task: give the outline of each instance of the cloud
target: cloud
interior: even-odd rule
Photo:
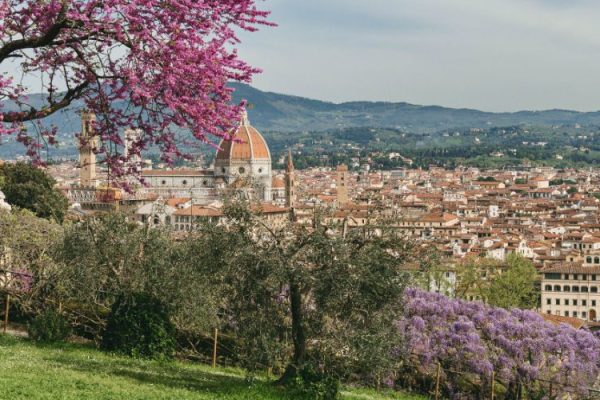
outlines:
[[[273,19],[280,24],[279,28],[264,30],[257,34],[245,35],[241,50],[254,64],[264,67],[265,73],[255,81],[261,88],[338,101],[356,99],[386,100],[473,107],[494,110],[504,110],[552,108],[600,109],[600,98],[595,89],[600,83],[595,71],[600,62],[600,24],[595,23],[600,15],[600,2],[584,0],[565,1],[549,0],[307,0],[300,1],[274,0],[264,2],[265,7],[273,9]]]

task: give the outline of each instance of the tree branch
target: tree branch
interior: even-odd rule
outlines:
[[[70,105],[72,101],[81,96],[90,83],[87,81],[67,91],[60,101],[51,103],[49,106],[38,109],[32,107],[29,111],[17,112],[10,112],[2,113],[4,123],[23,122],[44,118]]]
[[[15,40],[6,44],[0,48],[0,62],[11,56],[11,54],[17,51],[28,49],[32,49],[46,46],[52,43],[58,36],[63,29],[69,26],[69,21],[65,18],[68,5],[68,1],[64,1],[56,23],[49,28],[46,33],[41,36],[29,38],[26,38]]]

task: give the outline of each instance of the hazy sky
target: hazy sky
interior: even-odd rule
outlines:
[[[600,110],[600,0],[267,0],[258,2],[261,7],[272,11],[271,20],[279,24],[278,28],[262,28],[260,32],[242,35],[241,56],[265,71],[255,79],[254,85],[261,89],[333,101],[364,100],[405,101],[418,104],[436,104],[455,107],[467,107],[493,111],[511,111],[525,109],[567,108],[585,111]]]

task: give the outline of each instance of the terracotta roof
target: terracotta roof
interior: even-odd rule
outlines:
[[[263,213],[284,213],[289,212],[290,209],[285,207],[281,207],[268,203],[260,203],[260,208],[254,205],[250,208],[254,211],[259,211]]]
[[[599,274],[600,272],[600,266],[584,267],[581,262],[564,262],[566,263],[555,264],[542,269],[540,272],[545,273],[569,273],[573,274],[577,273],[586,274],[592,273]]]
[[[220,150],[217,151],[216,160],[251,160],[260,159],[271,160],[270,152],[266,142],[262,135],[253,127],[249,123],[247,118],[243,118],[241,123],[234,134],[232,136],[232,140],[222,140],[219,146]]]
[[[173,207],[175,207],[179,205],[187,202],[191,200],[191,198],[170,198],[166,201],[166,205]]]
[[[224,215],[220,209],[196,205],[192,205],[191,207],[180,209],[174,212],[174,215],[179,216],[200,216],[205,217],[220,216]]]
[[[585,321],[578,318],[570,317],[566,317],[557,315],[547,314],[540,314],[546,322],[551,323],[555,325],[567,324],[571,326],[576,329],[580,329],[586,325]]]
[[[283,179],[277,177],[273,177],[272,180],[272,188],[274,189],[283,188],[285,187],[285,183]]]
[[[422,222],[447,222],[451,221],[459,219],[458,218],[458,217],[454,215],[445,213],[440,213],[442,214],[427,214],[420,218],[421,223]]]

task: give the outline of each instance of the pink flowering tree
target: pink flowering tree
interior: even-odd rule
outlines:
[[[177,132],[188,131],[200,142],[207,143],[212,136],[230,139],[228,133],[240,113],[241,104],[231,104],[231,89],[227,87],[228,80],[248,82],[257,71],[238,57],[236,46],[239,42],[236,32],[256,30],[259,25],[271,25],[266,19],[268,12],[259,10],[253,0],[0,0],[0,65],[4,71],[18,72],[0,74],[0,101],[10,101],[14,107],[0,109],[0,135],[15,135],[27,148],[28,155],[39,163],[39,148],[55,143],[56,128],[44,126],[42,119],[81,99],[87,108],[98,116],[95,125],[100,144],[96,150],[108,166],[112,176],[119,177],[133,171],[119,147],[123,145],[122,132],[125,128],[140,129],[142,133],[129,150],[129,159],[151,145],[159,147],[164,162],[186,154],[175,140]],[[27,88],[19,83],[25,74],[39,77],[45,100],[43,105],[33,106],[27,96]],[[23,127],[28,121],[38,128],[33,136]]]

